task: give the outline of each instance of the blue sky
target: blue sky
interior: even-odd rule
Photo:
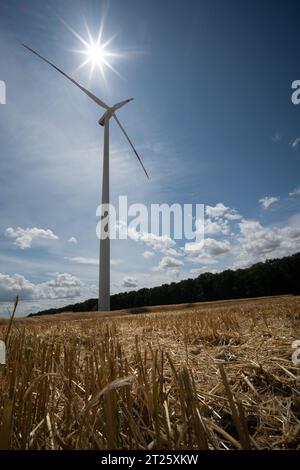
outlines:
[[[0,79],[6,83],[6,105],[0,105],[0,298],[0,313],[4,314],[10,299],[18,292],[22,301],[19,314],[97,296],[98,269],[96,263],[99,245],[95,232],[97,222],[96,209],[100,200],[103,130],[97,123],[102,111],[74,86],[19,45],[23,41],[54,62],[109,104],[132,96],[136,99],[118,113],[142,157],[150,176],[147,182],[122,134],[111,124],[111,199],[116,203],[118,194],[127,195],[129,203],[201,203],[206,205],[206,240],[204,250],[191,249],[184,242],[128,240],[112,241],[112,291],[117,292],[187,278],[208,270],[214,272],[230,267],[242,267],[264,259],[288,255],[300,250],[300,108],[291,103],[291,83],[300,77],[300,65],[297,48],[300,37],[298,20],[300,8],[296,1],[276,1],[272,2],[227,0],[169,1],[122,0],[100,1],[26,1],[2,0],[0,6]],[[83,56],[73,51],[83,46],[66,27],[64,21],[87,39],[87,24],[94,38],[104,18],[103,41],[116,35],[109,47],[124,56],[112,62],[121,77],[106,67],[104,80],[99,71],[89,77],[89,66],[77,70]]]

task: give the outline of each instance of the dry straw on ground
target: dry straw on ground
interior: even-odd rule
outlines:
[[[300,339],[300,297],[280,297],[243,301],[219,302],[164,310],[157,308],[150,313],[133,315],[115,313],[111,319],[95,314],[72,314],[15,321],[9,336],[6,367],[2,367],[0,374],[0,447],[15,449],[300,449],[300,368],[291,361],[293,340]],[[3,321],[0,327],[0,338],[4,340],[9,324]]]

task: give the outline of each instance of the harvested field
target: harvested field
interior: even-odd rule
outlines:
[[[128,311],[114,312],[111,318],[100,313],[64,314],[15,320],[7,345],[7,366],[1,366],[0,399],[0,445],[2,449],[268,449],[300,449],[300,366],[292,362],[292,342],[300,339],[300,297],[279,297],[153,308],[144,313],[134,315]],[[4,339],[8,322],[2,321],[0,328],[0,338]]]

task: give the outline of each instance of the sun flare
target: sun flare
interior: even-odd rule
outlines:
[[[108,68],[120,77],[121,77],[120,73],[116,69],[113,64],[120,58],[125,58],[126,56],[120,52],[112,49],[109,47],[115,38],[115,35],[104,41],[103,38],[103,29],[104,23],[102,20],[96,39],[94,39],[88,27],[86,25],[87,31],[87,39],[85,39],[70,26],[63,21],[64,24],[81,43],[85,47],[82,49],[77,49],[74,51],[84,56],[84,59],[77,69],[78,70],[90,64],[90,79],[95,71],[100,71],[103,79],[106,83],[106,77],[105,72]]]

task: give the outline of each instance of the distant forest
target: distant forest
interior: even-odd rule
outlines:
[[[290,294],[300,295],[300,252],[294,255],[278,259],[274,259],[258,263],[246,269],[228,270],[216,274],[208,273],[201,274],[197,278],[184,280],[176,283],[164,284],[158,287],[139,289],[141,290],[120,293],[111,296],[111,310],[133,308],[149,306],[186,303],[267,296]],[[80,312],[97,310],[97,299],[89,299],[89,300],[60,308],[45,310],[28,316],[52,314],[70,311]]]

